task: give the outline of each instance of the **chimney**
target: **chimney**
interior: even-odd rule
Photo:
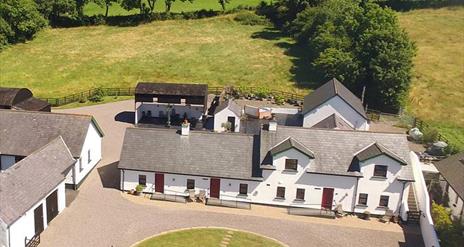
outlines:
[[[277,131],[277,122],[275,118],[274,117],[269,121],[268,130],[271,131]]]
[[[190,123],[186,120],[185,119],[181,126],[181,135],[184,136],[189,136],[190,127]]]

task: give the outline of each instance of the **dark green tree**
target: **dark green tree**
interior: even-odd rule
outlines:
[[[172,5],[175,1],[176,0],[165,0],[165,12],[168,13],[170,12]],[[189,1],[191,3],[194,1],[192,0],[180,0],[183,2]]]
[[[95,3],[102,7],[105,7],[105,17],[108,17],[109,12],[109,8],[115,3],[120,2],[117,0],[94,0]]]
[[[0,3],[0,36],[4,37],[2,42],[4,42],[5,38],[11,43],[20,42],[30,39],[41,29],[46,26],[46,21],[37,9],[36,3],[32,0],[2,0]]]
[[[230,0],[218,0],[218,1],[221,6],[223,11],[225,11],[226,7],[227,6],[225,5],[230,3]]]
[[[128,11],[139,8],[138,9],[140,10],[140,14],[143,14],[144,12],[145,7],[145,3],[142,2],[142,0],[122,0],[121,3],[121,7]]]
[[[76,1],[74,0],[35,0],[36,4],[37,4],[37,8],[46,19],[53,21],[55,18],[65,14],[71,15],[75,15],[77,13],[76,10]]]

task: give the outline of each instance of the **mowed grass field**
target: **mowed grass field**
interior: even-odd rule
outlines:
[[[415,66],[413,81],[406,104],[407,108],[418,117],[431,123],[451,140],[459,145],[464,151],[464,7],[451,7],[449,8],[416,10],[399,14],[401,24],[406,30],[411,38],[416,44],[418,50],[414,62]]]
[[[184,12],[195,11],[203,9],[208,10],[222,10],[221,6],[218,2],[218,0],[194,0],[193,2],[177,0],[172,4],[171,8],[171,12]],[[257,6],[262,0],[233,0],[228,4],[226,6],[226,10],[232,9],[239,6]],[[98,5],[94,3],[90,3],[85,6],[84,10],[85,14],[90,16],[99,14],[104,15],[106,8]],[[140,12],[138,8],[130,11],[125,10],[118,4],[113,4],[109,9],[109,15],[120,15],[137,14]],[[161,0],[157,0],[155,4],[155,12],[165,12],[165,2]],[[264,0],[265,2],[269,2],[271,0]]]
[[[35,39],[25,44],[18,44],[8,48],[0,53],[0,86],[28,87],[39,97],[54,97],[61,96],[95,87],[130,87],[141,81],[154,81],[200,83],[207,83],[211,86],[225,85],[262,86],[302,93],[306,90],[297,90],[292,79],[292,62],[283,49],[277,46],[277,43],[291,41],[282,39],[270,40],[251,37],[265,30],[265,26],[250,26],[242,25],[234,21],[232,15],[213,18],[187,21],[186,20],[160,21],[134,27],[123,27],[101,26],[60,29],[48,29],[41,31]]]

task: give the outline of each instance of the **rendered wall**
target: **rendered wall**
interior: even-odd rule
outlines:
[[[80,170],[79,163],[78,159],[73,168],[76,175],[76,179],[75,180],[76,184],[80,183],[102,158],[102,147],[101,149],[102,142],[102,138],[99,134],[95,126],[91,123],[88,129],[81,153],[80,157],[82,164],[82,170]],[[90,150],[90,161],[89,163],[88,150]],[[66,181],[69,183],[69,180]]]
[[[47,212],[46,197],[50,194],[57,189],[58,205],[58,210],[59,214],[62,212],[66,205],[65,204],[66,200],[65,195],[65,190],[64,181],[55,188],[48,193],[41,201],[37,203],[30,209],[20,218],[16,221],[9,227],[10,235],[10,239],[11,247],[25,247],[25,238],[31,239],[35,234],[34,211],[41,203],[43,205],[43,209],[44,229],[48,228],[47,221]]]
[[[167,104],[157,103],[142,103],[137,109],[137,117],[139,121],[142,117],[144,111],[146,115],[151,110],[151,117],[160,117],[160,111],[165,115],[167,114]],[[195,118],[199,119],[204,113],[204,107],[201,105],[172,105],[172,111],[175,111],[176,114],[179,114],[180,118],[183,118],[184,113],[187,113],[187,118]]]
[[[238,116],[228,108],[226,108],[214,115],[214,131],[218,132],[222,132],[226,131],[226,128],[223,127],[223,124],[227,122],[228,122],[228,117],[235,117],[235,132],[239,132],[240,130],[240,117]]]
[[[0,247],[9,247],[8,230],[8,229],[5,223],[0,219]]]
[[[340,97],[336,96],[309,112],[304,115],[303,123],[303,127],[311,127],[335,113],[343,119],[348,123],[354,128],[358,130],[369,130],[369,126],[367,120],[365,119],[357,112],[343,100]]]

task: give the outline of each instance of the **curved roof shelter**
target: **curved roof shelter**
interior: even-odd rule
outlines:
[[[12,88],[0,87],[0,109],[13,109],[17,110],[40,111],[50,111],[51,107],[49,103],[45,101],[35,98],[30,90],[26,88]]]

